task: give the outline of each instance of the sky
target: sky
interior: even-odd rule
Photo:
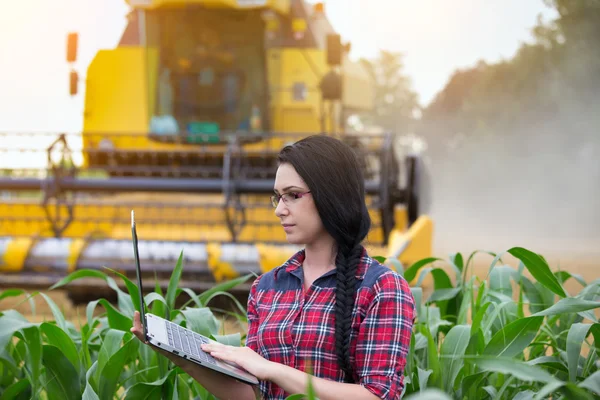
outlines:
[[[411,78],[422,104],[427,104],[444,85],[455,69],[470,66],[482,59],[491,62],[511,57],[522,42],[531,40],[530,31],[541,12],[546,19],[554,17],[554,12],[546,7],[541,0],[325,0],[325,6],[328,16],[345,41],[352,42],[351,58],[374,57],[380,49],[405,53],[406,74]],[[80,34],[79,59],[74,66],[84,81],[87,67],[98,50],[114,48],[125,26],[128,7],[123,0],[0,0],[0,132],[43,131],[57,131],[78,132],[82,125],[83,99],[84,87],[75,98],[68,95],[68,75],[70,67],[65,60],[66,35],[74,30]]]

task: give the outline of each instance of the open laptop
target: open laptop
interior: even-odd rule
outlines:
[[[138,288],[140,300],[141,320],[144,336],[151,345],[169,352],[191,362],[227,375],[242,382],[252,385],[258,385],[258,378],[231,364],[216,359],[201,349],[201,344],[215,341],[191,330],[178,325],[158,316],[145,312],[145,304],[143,296],[137,234],[134,212],[133,209],[131,213],[132,233]]]

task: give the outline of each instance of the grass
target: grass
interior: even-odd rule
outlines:
[[[502,254],[486,253],[492,260],[484,277],[472,275],[474,253],[465,258],[459,253],[450,255],[447,260],[432,258],[419,261],[401,272],[411,284],[418,307],[405,371],[406,399],[593,399],[600,395],[600,326],[596,313],[600,308],[600,279],[588,283],[580,276],[564,271],[552,271],[543,257],[529,250],[515,247]],[[74,280],[93,277],[116,291],[118,300],[116,306],[101,298],[89,303],[78,323],[66,318],[57,304],[45,293],[28,294],[19,288],[0,292],[0,304],[10,298],[21,298],[32,307],[40,300],[51,309],[52,319],[33,322],[13,308],[0,310],[0,399],[137,399],[213,399],[210,394],[178,368],[171,368],[167,360],[143,346],[129,332],[134,311],[140,307],[135,284],[125,277],[113,271],[82,270],[72,273],[50,289],[59,290]],[[246,332],[227,333],[209,303],[217,296],[229,296],[228,290],[253,277],[245,276],[200,294],[178,286],[183,266],[180,256],[165,294],[159,288],[144,297],[151,312],[223,342],[243,345]],[[245,307],[237,302],[237,310],[230,315],[244,326]],[[578,289],[572,296],[565,289],[565,284],[575,282]],[[183,292],[191,299],[183,306],[175,307]],[[119,289],[115,279],[123,280],[126,290]],[[431,282],[432,290],[422,290],[425,281]],[[516,265],[509,265],[502,260],[509,258],[516,260]],[[314,393],[307,387],[308,398],[314,398]]]

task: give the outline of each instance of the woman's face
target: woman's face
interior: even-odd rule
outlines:
[[[286,233],[287,241],[292,244],[305,245],[309,245],[328,235],[323,225],[317,210],[312,196],[308,187],[292,165],[288,163],[282,163],[277,170],[274,187],[275,197],[284,196],[280,198],[275,211],[276,216],[280,219],[282,225]]]

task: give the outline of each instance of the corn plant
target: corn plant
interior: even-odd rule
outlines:
[[[405,279],[417,282],[412,289],[418,307],[405,374],[408,398],[473,399],[527,399],[564,398],[593,399],[600,395],[600,325],[593,310],[600,308],[600,279],[587,283],[580,276],[564,271],[552,272],[544,258],[526,249],[516,247],[507,251],[519,261],[518,268],[502,263],[502,254],[494,255],[486,279],[467,276],[476,252],[469,256],[466,263],[460,253],[452,255],[444,265],[449,268],[433,267],[442,260],[435,258],[423,259],[404,271]],[[562,285],[569,279],[577,280],[582,289],[575,295],[569,295]],[[432,277],[434,291],[424,300],[422,283],[427,275]],[[523,275],[526,268],[534,280]]]
[[[412,290],[418,306],[405,373],[406,399],[522,399],[563,398],[592,399],[600,395],[600,325],[594,311],[600,307],[600,279],[587,283],[579,276],[563,271],[552,272],[543,257],[523,248],[514,248],[507,251],[519,261],[518,267],[503,264],[502,254],[489,253],[493,258],[486,278],[468,277],[475,253],[471,254],[465,262],[461,254],[454,254],[447,260],[432,258],[421,260],[405,270],[397,268],[413,285]],[[93,278],[100,279],[117,293],[117,305],[100,298],[88,304],[85,319],[77,326],[65,319],[58,306],[44,293],[27,295],[22,290],[14,289],[0,293],[0,299],[13,296],[23,296],[34,305],[34,299],[41,297],[51,306],[54,320],[34,324],[13,309],[0,312],[0,399],[183,399],[213,399],[210,394],[189,376],[133,337],[129,331],[134,310],[140,308],[136,285],[117,271],[80,270],[71,274],[50,289],[60,288],[78,279]],[[183,266],[181,255],[165,293],[158,286],[144,298],[151,312],[225,343],[239,345],[244,343],[245,333],[222,335],[220,324],[208,304],[214,296],[231,296],[227,291],[252,277],[246,276],[227,282],[201,294],[178,286]],[[582,288],[576,295],[569,295],[562,285],[570,279],[576,280]],[[424,299],[423,283],[428,275],[432,277],[433,291]],[[309,385],[306,394],[292,394],[288,399],[317,398]],[[190,300],[176,309],[176,301],[185,292]],[[245,307],[235,302],[240,311],[234,314],[241,320],[245,320]],[[121,280],[127,291],[120,288],[113,276]],[[526,269],[534,279],[529,279],[524,273]]]
[[[60,288],[78,279],[91,278],[102,280],[117,293],[117,306],[102,298],[87,304],[85,320],[78,325],[66,320],[58,305],[44,293],[27,294],[19,289],[6,290],[0,294],[0,301],[8,297],[25,295],[31,301],[39,295],[47,302],[55,320],[39,323],[32,323],[14,309],[0,312],[0,399],[83,399],[87,400],[132,399],[212,399],[212,395],[186,374],[147,346],[141,344],[129,331],[132,326],[134,310],[141,310],[137,286],[125,276],[115,271],[108,271],[122,280],[127,291],[123,291],[109,273],[96,270],[79,270],[69,275],[49,289]],[[183,266],[182,253],[173,271],[166,293],[158,286],[143,299],[151,312],[223,343],[240,346],[244,338],[240,333],[223,335],[220,322],[207,305],[216,296],[229,296],[241,310],[237,317],[245,320],[245,308],[227,291],[250,279],[249,275],[221,284],[201,294],[178,286]],[[190,299],[179,308],[174,307],[181,293],[187,293]]]

